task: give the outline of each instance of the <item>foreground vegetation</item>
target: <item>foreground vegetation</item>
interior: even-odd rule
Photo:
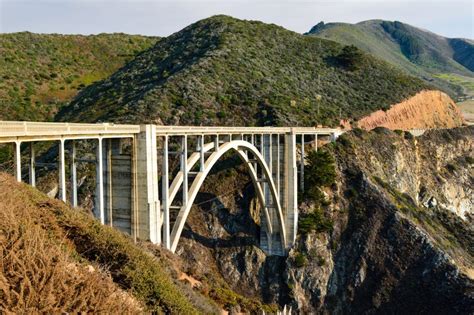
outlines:
[[[83,209],[72,209],[59,200],[51,199],[34,188],[16,182],[12,176],[0,172],[0,313],[76,313],[80,312],[105,313],[124,313],[217,314],[237,306],[245,312],[259,313],[263,310],[272,313],[279,309],[274,305],[267,305],[255,298],[247,298],[235,292],[224,281],[202,277],[198,280],[182,272],[182,261],[165,250],[148,242],[134,243],[131,238],[110,227],[102,225]]]
[[[192,297],[197,294],[185,289],[174,282],[168,269],[155,257],[149,252],[136,246],[129,238],[114,229],[103,226],[87,214],[77,210],[72,210],[59,201],[50,199],[27,185],[15,183],[14,178],[0,173],[0,256],[0,311],[5,312],[45,312],[49,313],[68,312],[136,313],[146,311],[187,314],[216,312],[216,308],[209,300],[203,304],[204,298]]]

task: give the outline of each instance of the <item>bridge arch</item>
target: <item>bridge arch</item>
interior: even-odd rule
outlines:
[[[249,142],[242,140],[235,140],[223,144],[206,159],[204,166],[204,170],[198,173],[194,179],[188,191],[188,202],[181,207],[172,229],[170,238],[171,244],[170,251],[175,252],[186,221],[196,197],[199,191],[212,168],[220,159],[224,154],[230,151],[235,151],[243,161],[250,173],[253,182],[256,189],[258,198],[261,203],[264,210],[268,227],[268,231],[272,231],[273,229],[269,215],[268,206],[265,202],[264,194],[260,185],[258,175],[248,157],[248,153],[251,153],[263,172],[264,179],[268,186],[273,204],[272,206],[276,211],[277,219],[279,227],[283,252],[286,250],[287,238],[285,224],[285,220],[281,206],[278,193],[269,168],[264,158],[257,148]],[[173,195],[173,187],[179,186],[179,181],[182,181],[182,173],[180,178],[173,181],[171,192]],[[210,151],[211,146],[206,145],[204,150]],[[195,163],[194,159],[190,159],[189,164],[193,165]]]

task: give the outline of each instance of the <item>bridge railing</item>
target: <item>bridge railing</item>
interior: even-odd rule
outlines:
[[[117,134],[131,133],[131,134],[140,132],[140,125],[126,125],[106,123],[98,124],[63,123],[35,122],[26,122],[4,121],[0,121],[0,135],[4,137],[7,136],[23,136],[40,135],[44,136],[49,135],[55,135],[62,134],[60,135],[79,134],[99,134],[101,133],[110,134],[119,133]]]

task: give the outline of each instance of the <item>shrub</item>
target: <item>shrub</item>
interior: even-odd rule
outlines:
[[[322,267],[323,266],[326,264],[326,261],[324,257],[320,256],[318,256],[318,258],[317,262],[318,266]]]
[[[301,253],[297,253],[295,257],[294,258],[294,263],[297,268],[299,268],[303,267],[307,265],[307,258],[305,254]]]
[[[405,132],[404,134],[404,138],[407,140],[411,140],[415,138],[414,137],[410,132]]]
[[[316,187],[331,186],[335,182],[336,174],[335,170],[334,159],[330,152],[323,150],[317,151],[310,151],[306,158],[307,162],[305,166],[305,187],[310,188],[316,186]]]
[[[298,225],[298,229],[300,234],[305,235],[309,233],[314,231],[319,233],[324,232],[328,232],[332,231],[333,227],[333,222],[329,219],[324,216],[323,212],[319,207],[311,213],[301,215],[299,221]]]
[[[336,59],[340,65],[349,70],[354,71],[360,69],[364,65],[365,61],[364,53],[354,45],[348,45],[343,48],[340,54],[336,56]]]

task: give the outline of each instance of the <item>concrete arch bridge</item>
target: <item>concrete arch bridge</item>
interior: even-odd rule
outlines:
[[[58,149],[57,163],[53,163],[59,174],[59,198],[73,206],[78,206],[78,163],[92,163],[96,169],[94,214],[102,223],[113,226],[137,239],[145,239],[161,245],[170,250],[175,251],[193,203],[204,181],[213,167],[224,155],[235,154],[242,160],[253,182],[257,197],[261,205],[261,221],[260,247],[270,255],[286,255],[296,238],[298,217],[297,200],[298,191],[304,188],[304,169],[305,147],[316,149],[323,143],[335,140],[341,133],[339,129],[288,127],[198,127],[142,125],[47,123],[2,121],[0,125],[0,143],[14,145],[14,162],[17,181],[25,180],[35,187],[37,168],[44,166],[36,161],[35,150],[41,142],[56,142]],[[80,157],[77,148],[82,141],[95,142],[95,151],[92,158]],[[177,210],[176,219],[172,223],[170,213]],[[128,151],[123,147],[128,143]]]

